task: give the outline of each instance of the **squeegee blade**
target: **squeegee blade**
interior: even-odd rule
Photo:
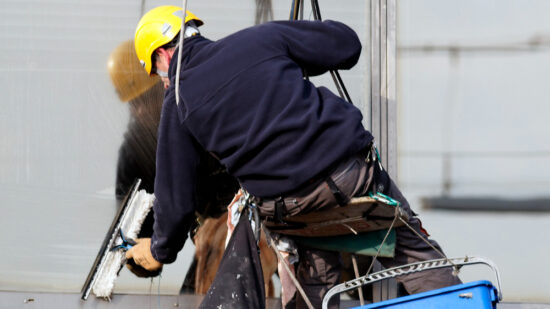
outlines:
[[[108,261],[107,258],[111,244],[115,242],[116,238],[120,231],[122,218],[137,192],[139,188],[141,181],[140,179],[136,179],[128,193],[125,197],[121,206],[118,210],[113,220],[91,269],[81,291],[81,299],[86,301],[94,284],[97,279],[98,271],[103,268]]]

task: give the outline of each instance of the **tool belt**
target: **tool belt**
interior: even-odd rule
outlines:
[[[407,217],[406,212],[401,209],[398,202],[383,194],[389,186],[390,179],[380,163],[375,146],[371,146],[365,151],[345,160],[304,187],[286,195],[271,199],[254,198],[259,207],[260,215],[265,218],[265,225],[273,231],[281,234],[305,236],[334,236],[378,230],[389,227],[395,216]],[[357,194],[369,196],[352,197]]]
[[[267,219],[265,222],[266,227],[277,233],[288,235],[315,237],[346,235],[379,230],[389,228],[395,217],[399,216],[408,221],[408,216],[406,212],[398,206],[391,206],[371,197],[353,197],[346,207],[338,207],[330,209],[308,213],[303,215],[284,217],[282,221],[278,222]],[[399,221],[394,224],[394,228],[403,225]]]

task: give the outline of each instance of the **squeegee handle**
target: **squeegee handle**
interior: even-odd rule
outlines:
[[[119,230],[119,233],[122,240],[122,243],[119,245],[114,246],[109,250],[114,251],[118,249],[122,249],[126,251],[133,247],[133,246],[137,244],[135,240],[130,238],[126,238],[123,233],[122,230]]]

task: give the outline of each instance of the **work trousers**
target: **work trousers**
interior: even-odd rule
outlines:
[[[421,223],[396,185],[380,167],[378,161],[366,160],[373,153],[367,152],[344,160],[328,174],[341,193],[348,199],[359,196],[363,196],[374,187],[382,189],[383,193],[400,202],[403,209],[409,216],[409,225],[418,233],[428,238],[427,232],[422,228]],[[323,297],[329,289],[339,283],[342,266],[339,252],[321,250],[313,248],[298,247],[299,261],[296,267],[296,277],[314,308],[321,308]],[[329,208],[340,207],[338,201],[326,180],[322,179],[313,182],[303,188],[284,197],[284,216],[291,216]],[[396,239],[395,256],[391,258],[378,258],[381,264],[387,268],[425,260],[442,258],[441,254],[436,251],[406,226],[396,227]],[[397,280],[402,283],[409,294],[417,293],[461,283],[458,277],[454,276],[450,268],[420,272],[398,277]],[[265,200],[260,207],[260,214],[265,217],[273,217],[275,209],[275,200]],[[296,308],[308,308],[300,294],[296,292]],[[339,302],[339,296],[334,296],[329,305],[330,308],[338,308]],[[434,239],[428,239],[429,243],[442,253],[443,251]]]

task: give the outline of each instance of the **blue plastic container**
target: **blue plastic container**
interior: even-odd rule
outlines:
[[[498,296],[497,289],[488,281],[482,280],[448,287],[430,291],[407,296],[371,304],[353,308],[354,309],[381,308],[408,308],[406,309],[453,308],[469,309],[478,308],[496,308],[496,303],[498,303]]]

